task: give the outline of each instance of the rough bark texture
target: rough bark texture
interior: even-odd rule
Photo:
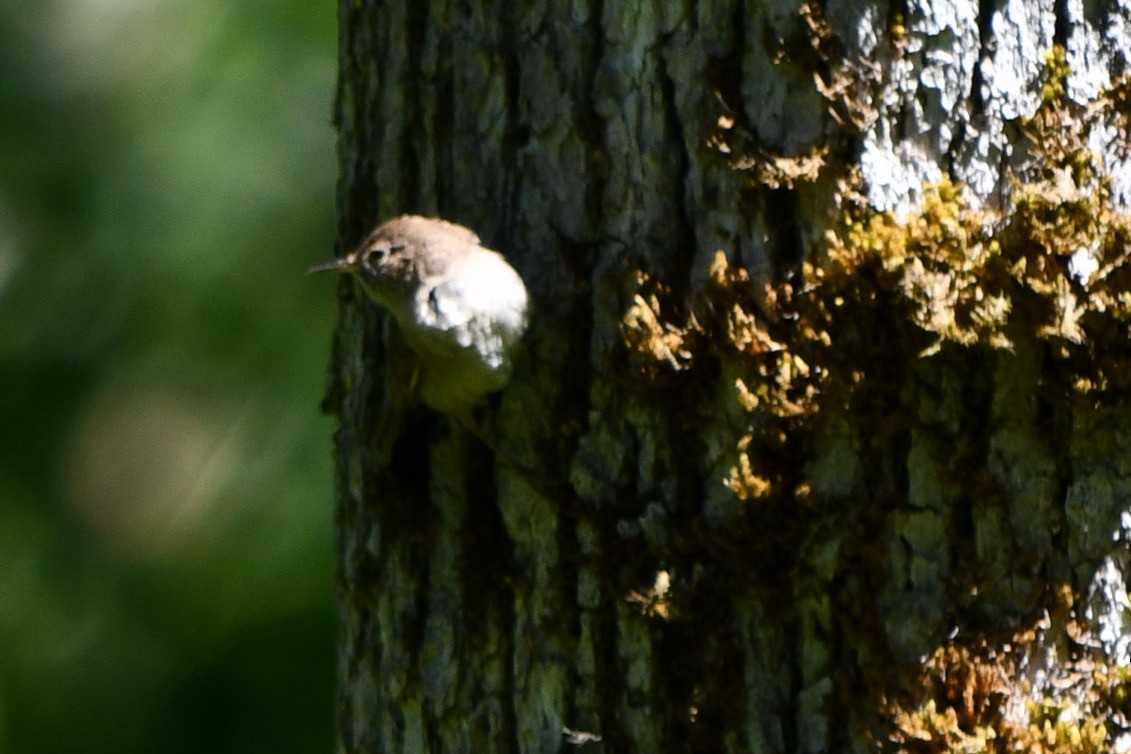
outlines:
[[[848,752],[873,750],[891,728],[890,700],[914,685],[919,663],[954,636],[1005,637],[1033,623],[1064,585],[1113,664],[1125,667],[1131,439],[1126,408],[1073,397],[1065,382],[1047,379],[1048,343],[1017,337],[1012,350],[946,348],[928,359],[893,342],[906,331],[853,332],[865,388],[759,452],[793,504],[742,499],[724,483],[742,456],[735,444],[762,420],[735,400],[740,365],[719,354],[659,375],[643,369],[626,347],[623,324],[646,273],[679,314],[704,294],[717,250],[759,286],[786,281],[834,224],[848,167],[857,164],[860,192],[876,210],[913,211],[927,185],[948,178],[968,185],[974,205],[1008,205],[1011,172],[1031,151],[1017,124],[1041,107],[1047,53],[1057,42],[1066,50],[1068,98],[1090,101],[1127,65],[1131,6],[1073,2],[831,2],[804,10],[787,1],[472,3],[438,0],[341,0],[339,243],[348,248],[375,222],[404,211],[438,215],[471,226],[518,269],[530,288],[534,321],[513,382],[491,407],[499,434],[493,450],[425,408],[411,413],[391,464],[382,465],[373,436],[387,395],[384,318],[345,280],[326,406],[337,418],[340,636],[338,722],[341,752],[547,752],[573,748],[562,728],[601,735],[588,751]],[[1131,177],[1115,126],[1101,124],[1089,134],[1117,206],[1131,201]],[[1044,678],[1063,657],[1056,648],[1027,654],[1026,678]],[[798,161],[820,152],[827,167],[802,180]]]

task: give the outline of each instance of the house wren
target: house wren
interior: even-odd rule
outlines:
[[[449,415],[464,417],[489,394],[504,388],[510,378],[515,350],[526,328],[528,299],[523,281],[502,255],[481,245],[477,234],[465,227],[439,219],[405,215],[380,224],[352,253],[331,262],[313,267],[309,271],[338,271],[352,274],[369,297],[389,312],[406,345],[416,358],[411,388],[425,405]]]

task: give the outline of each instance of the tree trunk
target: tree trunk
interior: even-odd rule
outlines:
[[[346,280],[325,406],[336,417],[338,586],[340,610],[338,726],[340,752],[659,752],[1068,751],[1119,747],[1129,652],[1125,579],[1131,523],[1131,434],[1128,430],[1128,225],[1122,210],[1131,198],[1124,121],[1131,9],[1073,2],[825,2],[464,3],[441,0],[351,0],[340,3],[339,240],[344,251],[377,222],[404,211],[442,216],[473,228],[519,270],[531,293],[533,320],[511,384],[489,404],[495,435],[490,444],[421,406],[408,415],[390,461],[377,451],[376,431],[391,389],[383,355],[390,322]]]

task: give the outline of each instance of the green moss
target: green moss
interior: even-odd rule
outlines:
[[[1042,102],[1046,104],[1052,104],[1062,101],[1066,95],[1066,83],[1070,70],[1066,58],[1066,49],[1061,45],[1056,43],[1046,54],[1044,60],[1044,82],[1041,89]]]
[[[1107,721],[1121,709],[1115,701],[1123,683],[1110,680],[1127,676],[1125,670],[1109,668],[1091,659],[1083,664],[1095,668],[1091,676],[1067,663],[1059,669],[1073,689],[1070,700],[1060,700],[1033,693],[1017,668],[1031,643],[1038,640],[1045,644],[1062,640],[1065,632],[1087,631],[1085,627],[1064,625],[1019,631],[1009,642],[992,645],[976,638],[938,648],[922,665],[916,691],[889,700],[888,711],[893,727],[880,749],[887,752],[1028,752],[1032,754],[1097,754],[1111,750]],[[1057,636],[1041,635],[1051,629]],[[1062,593],[1060,599],[1072,597]]]
[[[1131,216],[1112,207],[1110,186],[1085,140],[1099,120],[1117,117],[1131,97],[1131,84],[1124,80],[1089,106],[1070,102],[1066,94],[1068,68],[1063,47],[1048,54],[1041,106],[1033,117],[1017,124],[1026,136],[1027,163],[1012,177],[1005,209],[988,209],[952,180],[922,187],[920,204],[908,213],[879,212],[867,205],[858,175],[849,168],[839,182],[838,213],[831,228],[790,281],[760,284],[719,251],[701,292],[678,302],[662,283],[641,272],[634,304],[622,321],[622,335],[637,368],[655,385],[668,378],[685,387],[707,383],[698,377],[723,375],[739,420],[726,485],[745,505],[735,505],[736,525],[714,536],[736,539],[745,558],[754,546],[792,554],[810,535],[811,509],[821,504],[804,475],[805,460],[825,415],[851,416],[863,439],[869,432],[890,442],[913,430],[917,417],[901,403],[919,362],[936,358],[942,370],[982,363],[990,373],[1014,350],[1039,357],[1039,388],[1053,405],[1078,400],[1093,405],[1126,402],[1131,393]],[[1034,632],[1006,643],[943,647],[921,667],[921,694],[892,702],[887,712],[895,730],[883,749],[902,752],[1011,751],[1063,754],[1106,750],[1110,719],[1131,716],[1131,674],[1089,658],[1098,670],[1074,705],[1030,694],[1014,663]],[[953,497],[991,506],[1001,492],[985,466],[984,449],[964,450],[961,438],[953,448]],[[762,155],[753,173],[778,187],[827,180],[838,159],[826,150],[804,164]],[[837,100],[839,112],[857,112],[854,103]],[[1006,702],[1025,713],[1006,719]],[[1066,616],[1075,600],[1069,592],[1061,611]],[[861,562],[880,558],[868,551]]]
[[[904,14],[897,12],[892,14],[889,27],[890,37],[894,44],[898,45],[905,42],[907,35],[907,31]]]
[[[1045,100],[1036,115],[1020,124],[1030,143],[1031,162],[1014,178],[1007,211],[982,209],[961,185],[948,181],[924,187],[918,209],[900,215],[870,209],[859,190],[860,179],[852,173],[841,182],[839,218],[802,267],[796,282],[756,287],[747,273],[718,252],[706,286],[681,320],[668,315],[674,308],[662,285],[641,272],[637,300],[622,322],[624,340],[644,374],[693,373],[701,362],[721,361],[735,367],[734,400],[751,417],[749,430],[734,439],[735,461],[726,485],[744,500],[794,499],[794,481],[783,486],[772,468],[775,448],[804,429],[825,405],[843,405],[880,376],[878,364],[908,364],[947,349],[1011,350],[1021,340],[1037,344],[1052,356],[1047,383],[1068,387],[1097,401],[1117,399],[1131,391],[1131,353],[1125,329],[1131,318],[1131,217],[1111,207],[1109,185],[1083,140],[1104,107],[1081,108],[1063,97],[1067,68],[1063,48],[1056,47],[1047,55]],[[826,169],[823,156],[812,170]]]

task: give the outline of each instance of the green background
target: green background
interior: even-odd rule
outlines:
[[[336,62],[334,4],[293,0],[41,0],[0,3],[0,464],[0,752],[310,752],[333,750],[334,631],[330,421],[317,412],[334,318],[333,280],[304,277],[305,266],[332,256],[334,153],[331,113]]]

